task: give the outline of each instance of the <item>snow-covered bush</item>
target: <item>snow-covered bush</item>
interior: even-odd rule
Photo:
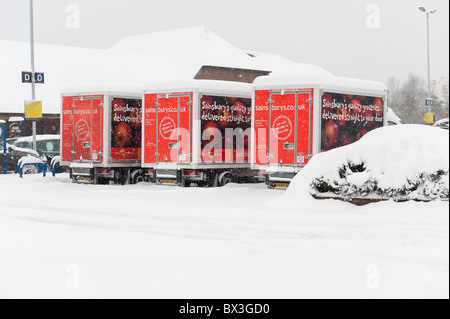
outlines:
[[[343,199],[348,200],[355,198],[388,199],[392,198],[397,201],[414,200],[419,200],[426,201],[439,199],[448,200],[449,196],[448,183],[448,171],[439,170],[432,173],[421,173],[411,178],[405,178],[405,183],[400,187],[390,187],[384,188],[379,186],[378,180],[369,174],[363,164],[354,165],[350,163],[339,169],[340,180],[330,179],[324,176],[313,179],[311,186],[311,195],[318,197],[322,197],[328,195],[332,197],[338,196]]]
[[[427,201],[439,199],[448,201],[449,195],[449,135],[448,131],[422,125],[401,125],[381,128],[370,132],[357,142],[349,145],[316,155],[310,162],[295,178],[291,185],[290,192],[307,188],[312,196],[318,198],[338,198],[346,200],[359,199],[372,199],[376,200],[391,199],[398,201],[414,200]]]

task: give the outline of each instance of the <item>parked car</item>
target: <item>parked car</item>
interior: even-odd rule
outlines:
[[[36,150],[44,162],[47,162],[49,168],[53,158],[56,156],[60,156],[60,135],[36,135]],[[21,137],[15,141],[14,146],[26,149],[33,149],[33,139],[32,135],[27,137]],[[57,165],[55,171],[57,173],[61,173],[66,171],[66,168],[61,166]]]
[[[27,149],[18,147],[17,146],[6,143],[6,154],[7,162],[6,167],[8,172],[17,172],[17,166],[18,162],[22,157],[27,156],[31,156],[39,158],[39,153],[31,149]],[[25,169],[24,173],[37,173],[37,168],[30,166]],[[0,157],[0,174],[2,174],[4,170],[4,160],[2,154]],[[3,142],[0,142],[0,153],[3,154],[4,147]]]
[[[389,126],[396,125],[402,125],[401,120],[394,112],[391,108],[388,108],[387,111],[387,122]]]
[[[54,156],[60,156],[60,135],[36,135],[36,150],[40,156],[45,156],[49,165],[50,165],[51,161]],[[27,137],[21,137],[15,141],[14,146],[25,149],[33,150],[33,139],[32,135]]]
[[[449,118],[445,118],[443,119],[442,119],[438,121],[432,126],[437,127],[444,129],[447,129],[448,131],[449,127]]]
[[[15,142],[19,137],[13,137],[11,138],[7,138],[6,141],[8,144],[13,145]]]

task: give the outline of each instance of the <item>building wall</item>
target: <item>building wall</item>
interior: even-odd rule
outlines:
[[[210,80],[216,80],[237,82],[252,83],[257,77],[262,76],[269,75],[270,71],[253,70],[236,68],[232,68],[212,66],[203,66],[196,75],[193,79]]]
[[[9,118],[14,117],[22,117],[25,115],[22,113],[0,113],[0,119],[7,122],[7,137],[11,137],[19,135],[22,136],[32,136],[32,121],[25,121],[25,134],[22,134],[23,127],[20,122],[9,122]],[[60,134],[60,114],[43,114],[43,119],[36,122],[36,134]],[[18,132],[14,129],[19,129],[20,131]]]

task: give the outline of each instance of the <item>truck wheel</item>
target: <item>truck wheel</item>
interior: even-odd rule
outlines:
[[[145,180],[144,176],[141,174],[137,174],[134,179],[134,181],[133,179],[134,184],[142,182],[146,181]]]
[[[220,184],[222,186],[224,186],[232,182],[232,176],[228,174],[224,176],[223,176],[222,180]]]
[[[210,187],[217,187],[218,185],[218,179],[219,177],[217,173],[212,173],[209,177],[209,181],[208,183]]]
[[[124,171],[120,169],[119,169],[114,172],[114,183],[118,185],[124,185],[126,184],[127,176],[126,171]]]
[[[141,182],[145,182],[145,176],[143,171],[137,171],[139,172],[134,172],[132,175],[132,184],[136,184]]]
[[[208,185],[207,182],[203,181],[198,181],[197,184],[198,187],[204,187]]]
[[[190,187],[191,185],[191,181],[187,180],[185,180],[183,181],[181,186],[184,187]]]
[[[99,177],[98,180],[98,184],[103,185],[109,185],[109,180],[106,178]]]

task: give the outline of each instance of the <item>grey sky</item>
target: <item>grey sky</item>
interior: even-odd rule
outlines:
[[[418,10],[419,6],[439,10],[430,17],[431,71],[432,79],[439,80],[441,76],[449,74],[449,0],[316,0],[312,1],[286,0],[171,0],[157,1],[135,0],[34,0],[35,12],[35,38],[37,42],[97,48],[107,48],[125,36],[199,25],[203,25],[239,48],[246,50],[279,53],[296,62],[316,64],[337,75],[384,81],[392,75],[405,79],[409,71],[426,77],[427,70],[426,57],[426,15]],[[0,0],[0,40],[29,41],[29,21],[28,0]],[[67,28],[66,21],[70,14],[65,11],[71,3],[77,5],[80,12],[79,28]],[[372,8],[379,9],[379,28],[367,28],[366,20],[376,21],[376,13]]]

